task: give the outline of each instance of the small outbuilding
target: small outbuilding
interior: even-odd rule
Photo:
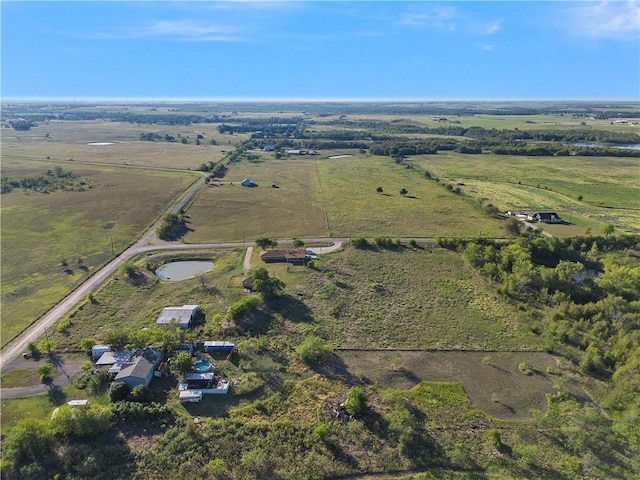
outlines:
[[[95,362],[95,360],[100,358],[105,352],[109,352],[111,351],[110,346],[106,345],[93,345],[91,351],[92,358]]]
[[[198,305],[184,305],[181,307],[167,307],[162,310],[156,321],[156,325],[169,326],[174,323],[182,329],[186,329],[190,327],[195,319]]]
[[[232,342],[222,341],[205,341],[203,345],[203,351],[207,353],[212,353],[221,352],[228,353],[232,352],[236,345]]]
[[[259,185],[251,179],[250,178],[246,178],[242,180],[241,185],[245,187],[256,187]]]
[[[179,391],[179,401],[182,403],[196,403],[202,401],[202,391],[196,390],[187,389]]]

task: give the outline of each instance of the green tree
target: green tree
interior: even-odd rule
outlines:
[[[279,295],[284,288],[285,284],[278,278],[270,276],[266,268],[262,267],[259,267],[252,270],[249,274],[252,279],[251,288],[253,291],[261,293],[265,301],[271,300]]]
[[[322,364],[331,356],[331,348],[321,338],[314,335],[309,335],[296,349],[297,354],[304,362],[312,364]]]
[[[51,425],[55,433],[63,437],[88,438],[95,437],[109,428],[112,416],[110,409],[97,405],[93,405],[89,408],[81,407],[73,407],[66,405],[62,405],[59,409],[56,415],[52,418]]]
[[[376,192],[379,193],[383,193],[383,188],[380,186],[376,188]]]
[[[610,224],[607,224],[602,227],[602,233],[605,237],[606,238],[614,233],[615,229],[614,225]]]
[[[110,346],[111,350],[118,351],[123,350],[129,342],[129,334],[126,332],[121,330],[117,330],[108,333],[105,337],[105,344]]]
[[[521,225],[520,221],[515,218],[511,217],[505,221],[505,228],[507,235],[514,236],[518,236],[520,233],[521,229]]]
[[[180,352],[171,360],[170,365],[170,369],[173,374],[177,376],[182,376],[192,371],[194,364],[194,360],[192,356],[187,352]]]
[[[129,385],[124,382],[118,381],[111,383],[108,393],[110,401],[115,403],[121,401],[126,400],[131,391]]]
[[[277,245],[277,241],[270,239],[266,237],[258,237],[255,242],[257,247],[264,249],[271,248],[275,248]]]
[[[300,249],[304,248],[305,244],[301,239],[295,238],[293,240],[293,245],[294,249]]]
[[[408,190],[406,188],[402,188],[400,191],[400,195],[403,196],[407,195],[408,194]]]
[[[53,354],[57,346],[56,342],[54,340],[48,339],[44,339],[39,342],[38,347],[40,351],[45,352],[49,355]]]
[[[365,410],[367,401],[366,395],[364,389],[361,387],[357,386],[352,388],[348,391],[347,398],[345,404],[345,408],[347,412],[353,415],[357,415],[362,413]]]
[[[19,470],[20,466],[29,463],[36,462],[49,455],[54,445],[54,435],[51,429],[48,421],[34,418],[26,418],[18,421],[14,427],[10,429],[3,443],[3,459],[8,462],[14,469]],[[8,473],[3,469],[4,473],[9,477]]]
[[[37,367],[36,372],[40,375],[40,379],[42,383],[48,383],[52,381],[54,376],[55,370],[53,366],[49,364],[43,364]]]
[[[85,351],[88,355],[91,355],[92,349],[92,347],[96,345],[96,340],[93,338],[87,337],[82,339],[81,339],[79,343],[80,344],[80,348]]]

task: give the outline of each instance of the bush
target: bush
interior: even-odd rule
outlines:
[[[351,238],[351,243],[355,248],[360,249],[365,249],[369,247],[369,242],[363,237],[357,237],[352,239]]]
[[[48,383],[53,380],[55,369],[49,364],[44,364],[37,367],[36,371],[40,375],[40,379],[42,383]]]
[[[353,415],[357,415],[361,413],[365,410],[366,406],[366,395],[364,389],[357,386],[350,389],[347,395],[347,399],[345,403],[345,408],[347,412]]]
[[[130,387],[126,383],[122,382],[113,382],[109,388],[109,398],[111,402],[119,402],[124,400],[128,397],[131,392]]]
[[[307,363],[314,364],[322,364],[328,359],[331,354],[331,348],[319,337],[312,335],[306,338],[296,349],[296,352],[301,359]]]
[[[232,305],[229,309],[227,315],[228,319],[232,321],[238,321],[252,313],[259,307],[263,300],[258,296],[252,295],[243,298]]]
[[[498,429],[493,428],[488,430],[487,431],[485,435],[486,440],[488,444],[496,448],[496,449],[500,449],[502,445],[500,433]]]

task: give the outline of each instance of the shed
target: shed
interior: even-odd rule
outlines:
[[[235,348],[235,344],[233,342],[221,341],[205,341],[203,347],[204,352],[210,353],[219,352],[225,352],[230,353]]]
[[[111,351],[110,346],[106,345],[93,345],[91,351],[91,355],[93,360],[100,358],[103,353]]]
[[[169,326],[175,322],[180,328],[185,329],[190,327],[195,318],[198,305],[184,305],[180,307],[165,307],[160,313],[156,321],[156,325]]]
[[[181,403],[194,403],[202,401],[202,392],[199,390],[195,390],[187,389],[179,391],[179,399]]]
[[[258,185],[253,180],[249,178],[246,178],[242,180],[241,185],[247,187],[257,187]]]

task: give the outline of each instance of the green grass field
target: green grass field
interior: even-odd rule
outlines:
[[[640,188],[640,178],[638,174],[640,160],[635,158],[597,157],[540,157],[485,155],[467,155],[455,153],[445,153],[436,155],[414,157],[410,160],[443,180],[453,183],[461,182],[466,185],[461,187],[463,194],[479,199],[486,199],[503,210],[522,210],[526,211],[547,210],[558,211],[565,220],[572,216],[572,222],[579,222],[597,232],[603,224],[611,223],[621,230],[633,233],[640,231],[640,197],[637,193]]]
[[[24,193],[18,190],[2,196],[1,218],[2,224],[2,317],[1,322],[3,346],[60,300],[74,288],[116,254],[128,246],[159,217],[171,200],[192,182],[194,175],[101,167],[75,166],[64,163],[63,168],[79,176],[93,179],[96,187],[84,192],[55,192],[50,194]],[[17,176],[38,174],[55,165],[38,162],[3,160],[2,175]]]
[[[191,243],[253,239],[263,235],[273,238],[332,236],[452,236],[473,235],[504,236],[500,222],[483,214],[472,200],[450,193],[442,186],[425,178],[417,172],[396,164],[388,158],[358,155],[348,158],[330,159],[323,153],[322,157],[285,157],[278,160],[265,153],[256,161],[245,160],[232,164],[223,181],[234,182],[233,186],[226,184],[211,186],[202,191],[189,209],[192,231],[184,240]],[[260,185],[256,188],[242,188],[237,183],[248,176]],[[398,192],[405,187],[409,193],[404,197]],[[384,190],[382,194],[375,192],[380,185]],[[281,188],[270,188],[274,182]]]

